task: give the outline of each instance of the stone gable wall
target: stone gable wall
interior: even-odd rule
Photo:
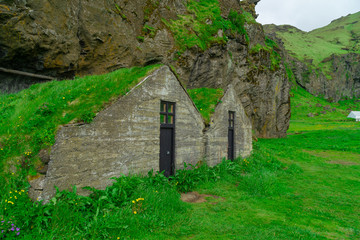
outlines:
[[[252,129],[251,124],[245,112],[240,100],[238,98],[232,86],[229,87],[221,101],[217,106],[211,119],[210,126],[205,135],[206,141],[206,158],[207,162],[211,167],[221,162],[223,158],[228,158],[228,124],[229,126],[228,118],[229,116],[228,111],[234,111],[235,113],[235,157],[241,156],[245,157],[249,156],[252,150]]]
[[[44,190],[41,198],[47,201],[54,193],[54,184],[61,190],[69,189],[71,185],[77,185],[79,194],[87,194],[87,190],[82,190],[81,187],[90,186],[101,189],[111,184],[111,177],[117,177],[131,173],[145,173],[152,169],[159,171],[160,133],[160,100],[176,102],[175,149],[175,163],[176,169],[182,167],[184,162],[194,164],[203,158],[204,154],[203,130],[204,124],[200,114],[184,89],[168,67],[161,67],[148,77],[140,84],[105,110],[99,113],[91,124],[76,126],[64,126],[59,130],[55,144],[52,149]]]

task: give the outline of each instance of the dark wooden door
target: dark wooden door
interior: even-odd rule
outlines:
[[[175,103],[169,102],[161,101],[160,110],[160,167],[160,172],[164,171],[164,175],[168,177],[169,176],[174,174],[175,152]]]
[[[168,177],[169,176],[173,174],[173,139],[174,129],[170,128],[161,128],[160,133],[160,171],[164,171],[164,175]]]
[[[229,111],[229,118],[228,135],[228,159],[233,160],[234,158],[235,146],[234,142],[235,128],[235,112]]]

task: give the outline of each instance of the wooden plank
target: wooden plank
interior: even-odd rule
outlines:
[[[17,75],[21,75],[31,77],[42,79],[50,80],[54,80],[55,78],[48,76],[41,75],[37,74],[30,73],[17,70],[13,70],[0,67],[0,71],[7,73],[15,74]]]

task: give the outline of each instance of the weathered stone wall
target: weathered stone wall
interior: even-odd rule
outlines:
[[[238,98],[232,86],[230,85],[221,101],[217,106],[211,119],[210,126],[205,135],[207,141],[206,148],[206,160],[209,165],[213,166],[221,162],[223,158],[228,158],[228,128],[229,124],[228,120],[229,116],[228,111],[235,111],[235,157],[241,156],[245,157],[249,156],[252,150],[252,129],[251,124],[245,112],[240,100]]]
[[[54,194],[54,185],[58,186],[60,190],[69,189],[71,185],[76,185],[80,194],[88,193],[80,187],[91,186],[99,189],[103,189],[112,182],[111,177],[117,177],[122,174],[137,173],[145,173],[152,169],[159,170],[160,135],[160,100],[176,102],[175,153],[176,168],[180,168],[185,162],[194,164],[204,156],[203,130],[204,126],[202,118],[184,89],[168,67],[161,67],[148,77],[140,84],[105,110],[99,113],[91,124],[76,126],[65,126],[60,129],[56,138],[56,142],[52,149],[44,190],[41,198],[47,200]]]

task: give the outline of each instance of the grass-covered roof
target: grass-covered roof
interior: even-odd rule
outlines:
[[[105,105],[130,91],[145,76],[160,65],[154,65],[141,68],[135,67],[128,69],[121,69],[107,74],[82,77],[73,80],[55,81],[34,85],[29,88],[15,94],[0,95],[0,177],[10,164],[5,164],[9,161],[14,163],[13,165],[21,165],[23,170],[25,165],[31,170],[32,166],[31,162],[36,161],[36,156],[40,149],[46,148],[54,144],[56,130],[59,125],[63,125],[72,122],[90,122],[94,117]]]
[[[216,106],[221,100],[224,94],[224,90],[223,89],[203,88],[196,88],[198,89],[193,89],[187,90],[194,103],[200,112],[205,121],[205,124],[209,125],[211,116],[214,112]]]

